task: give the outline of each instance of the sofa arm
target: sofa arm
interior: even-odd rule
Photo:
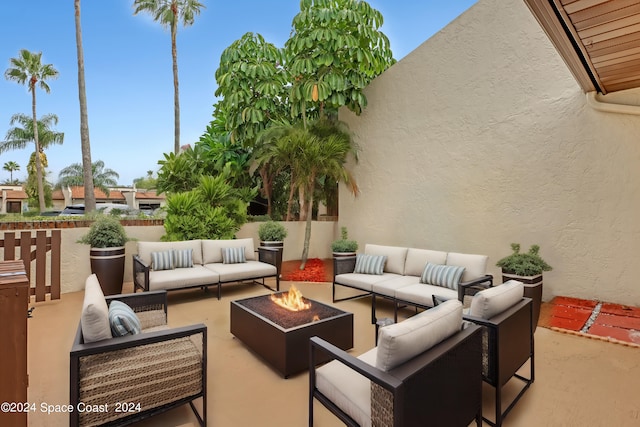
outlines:
[[[133,255],[133,272],[134,290],[134,294],[139,288],[143,291],[149,291],[149,276],[150,266],[143,261],[138,255]]]
[[[489,274],[467,282],[463,282],[458,285],[458,299],[464,303],[464,297],[467,295],[474,295],[479,291],[486,289],[493,286],[493,276]]]
[[[342,257],[333,257],[333,269],[334,283],[335,281],[335,277],[340,274],[351,273],[355,270],[356,256],[346,256]]]

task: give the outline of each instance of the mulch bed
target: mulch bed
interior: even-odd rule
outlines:
[[[333,278],[333,259],[327,259],[312,258],[308,259],[304,270],[300,270],[301,260],[283,261],[282,266],[282,274],[281,279],[287,281],[310,282],[332,282]]]

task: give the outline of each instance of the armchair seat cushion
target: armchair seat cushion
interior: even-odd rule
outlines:
[[[220,278],[220,282],[234,282],[238,280],[244,280],[267,276],[274,276],[278,273],[277,266],[258,261],[247,261],[242,263],[228,264],[217,263],[213,264],[207,264],[204,266],[206,269],[216,273]]]
[[[442,300],[458,299],[458,295],[457,291],[449,288],[421,283],[413,284],[398,289],[395,296],[399,300],[418,304],[425,307],[433,307],[433,296],[436,295]]]
[[[390,273],[384,273],[381,275],[376,275],[357,273],[346,273],[335,276],[335,283],[371,292],[374,284],[388,280],[402,277],[401,275]]]
[[[334,360],[316,370],[316,385],[318,390],[336,404],[340,409],[351,417],[362,427],[371,426],[371,381],[345,365],[338,361]],[[357,357],[372,366],[375,366],[377,351],[376,347]]]
[[[193,286],[204,285],[208,285],[218,283],[219,279],[218,274],[200,265],[195,265],[190,268],[177,268],[172,270],[150,271],[149,274],[150,290],[159,290],[176,289]]]

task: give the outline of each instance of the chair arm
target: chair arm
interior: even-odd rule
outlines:
[[[278,267],[277,261],[278,252],[279,252],[277,248],[268,247],[264,247],[260,246],[257,250],[259,259],[259,261],[267,263]]]
[[[132,348],[155,343],[191,336],[191,335],[202,334],[206,336],[207,330],[207,326],[203,324],[195,324],[195,325],[173,328],[166,330],[116,337],[110,339],[89,343],[84,343],[80,342],[81,334],[81,327],[79,326],[70,354],[71,359],[97,354],[101,354],[128,348]]]
[[[319,337],[315,336],[310,338],[310,373],[315,379],[316,353],[316,348],[330,355],[330,360],[337,360],[344,364],[355,371],[392,392],[397,389],[402,385],[402,381],[392,375],[373,366],[351,355]]]
[[[166,315],[168,306],[167,297],[167,290],[160,290],[158,291],[152,291],[139,294],[136,293],[132,294],[121,294],[108,296],[104,297],[108,305],[111,301],[116,300],[124,302],[136,312],[154,310],[162,308]]]
[[[149,277],[150,265],[146,264],[138,255],[133,255],[133,270],[134,292],[139,288],[144,291],[149,291]]]
[[[489,274],[467,282],[459,283],[458,288],[458,299],[462,302],[464,302],[464,295],[473,295],[479,291],[493,286],[493,276]]]
[[[343,257],[333,257],[333,270],[334,282],[336,276],[340,274],[348,273],[352,273],[355,269],[356,260],[356,256],[347,256]]]

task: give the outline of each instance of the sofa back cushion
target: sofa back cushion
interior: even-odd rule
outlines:
[[[245,251],[245,261],[251,261],[255,260],[255,251],[253,238],[246,238],[242,239],[212,240],[202,240],[203,264],[216,263],[223,263],[222,250],[226,248],[244,247]]]
[[[427,263],[436,264],[446,264],[447,252],[412,248],[408,248],[405,265],[404,275],[420,277]]]
[[[96,275],[92,274],[86,279],[85,286],[85,291],[81,317],[81,326],[84,342],[88,343],[112,338],[111,330],[109,320],[109,309],[99,282]]]
[[[462,325],[462,305],[460,301],[452,299],[399,323],[380,328],[378,342],[376,361],[376,367],[384,371],[388,371],[422,353],[459,331]]]
[[[407,248],[401,247],[366,244],[363,252],[367,255],[381,255],[387,257],[384,268],[384,272],[399,274],[404,274],[404,270],[407,252]]]
[[[192,260],[194,265],[202,265],[202,255],[201,240],[190,240],[188,241],[158,242],[147,242],[139,241],[137,244],[139,257],[148,265],[151,265],[151,252],[159,252],[171,250],[179,250],[192,249]]]
[[[463,267],[465,268],[461,281],[466,282],[479,278],[486,275],[486,269],[488,257],[484,255],[465,254],[450,252],[447,256],[446,264]]]
[[[480,291],[473,297],[469,311],[470,316],[478,317],[485,319],[489,319],[519,302],[523,297],[524,291],[524,287],[523,283],[515,280],[509,280],[503,284]]]

